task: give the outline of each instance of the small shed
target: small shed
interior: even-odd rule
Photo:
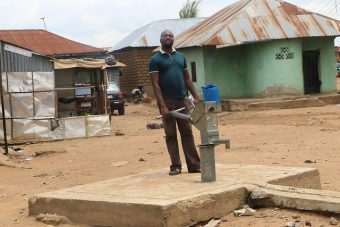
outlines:
[[[334,38],[340,35],[340,22],[332,18],[308,11],[286,2],[279,0],[241,0],[225,8],[176,37],[175,47],[187,55],[189,68],[192,72],[194,83],[198,91],[202,92],[200,87],[208,83],[212,83],[218,86],[222,98],[249,98],[287,96],[294,96],[319,93],[336,93],[334,46]]]
[[[59,85],[60,81],[56,79],[55,75],[54,64],[49,57],[35,53],[31,50],[14,45],[7,42],[0,41],[0,67],[2,87],[1,94],[4,100],[0,102],[0,139],[5,139],[4,134],[4,129],[6,129],[6,136],[8,140],[15,141],[32,141],[49,140],[66,139],[86,137],[109,135],[111,130],[109,116],[103,105],[98,108],[96,113],[92,112],[84,114],[76,114],[67,117],[60,114],[58,107],[59,93],[60,89],[55,85]],[[95,85],[91,84],[84,89],[97,90],[103,94],[99,99],[104,100],[107,82],[104,72],[102,77],[98,76],[98,80]],[[99,63],[101,69],[110,68],[103,62]],[[84,91],[80,90],[79,93],[84,96]],[[4,108],[4,115],[2,112],[2,105]],[[73,97],[77,102],[77,96]],[[73,92],[77,89],[71,88]],[[88,76],[83,77],[88,79]]]
[[[26,30],[0,30],[0,38],[2,42],[1,59],[4,102],[7,126],[6,130],[11,140],[47,140],[77,138],[106,135],[110,135],[110,119],[106,106],[106,91],[107,81],[106,72],[113,71],[117,69],[104,70],[105,64],[104,60],[95,63],[92,59],[99,58],[105,59],[108,51],[88,45],[77,42],[44,30],[28,29]],[[71,59],[72,64],[79,64],[71,69],[54,69],[54,59]],[[92,60],[85,66],[78,63],[84,58]],[[101,65],[89,69],[88,64]],[[64,74],[60,73],[64,70]]]

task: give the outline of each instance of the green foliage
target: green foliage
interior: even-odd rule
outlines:
[[[197,17],[199,9],[198,8],[199,4],[201,0],[196,0],[190,1],[192,0],[187,0],[186,4],[185,4],[179,12],[180,19],[181,18],[192,18]]]

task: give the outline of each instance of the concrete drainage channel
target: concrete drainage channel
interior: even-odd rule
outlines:
[[[222,108],[225,111],[234,111],[255,110],[259,110],[282,109],[298,108],[307,107],[316,107],[336,104],[340,103],[340,94],[333,94],[329,95],[310,96],[308,95],[300,97],[275,98],[269,99],[244,99],[226,100],[228,99],[221,100]]]
[[[252,206],[273,206],[292,209],[340,213],[340,193],[320,190],[320,180],[318,170],[310,168],[300,168],[261,166],[222,165],[217,164],[217,182],[204,183],[200,182],[200,174],[190,174],[184,173],[174,177],[168,176],[167,169],[139,174],[56,191],[41,194],[29,199],[29,215],[50,214],[57,214],[69,218],[72,222],[98,226],[189,226],[199,222],[224,216],[248,203]]]

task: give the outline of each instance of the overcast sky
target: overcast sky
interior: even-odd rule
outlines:
[[[139,28],[155,20],[179,18],[178,13],[182,6],[185,4],[186,0],[0,0],[0,29],[45,29],[44,25],[44,21],[39,18],[45,17],[45,21],[47,30],[70,39],[98,47],[111,47],[130,33]],[[323,14],[340,20],[340,0],[287,0],[288,2],[309,10]],[[199,16],[204,17],[210,16],[219,10],[236,1],[234,0],[201,0],[200,7]],[[340,40],[338,37],[336,45],[340,46]],[[336,1],[338,5],[336,10]]]

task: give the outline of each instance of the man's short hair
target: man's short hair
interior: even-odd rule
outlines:
[[[162,31],[160,36],[161,38],[163,34],[167,32],[169,32],[173,35],[174,35],[172,31],[168,29],[167,29],[163,31]]]

